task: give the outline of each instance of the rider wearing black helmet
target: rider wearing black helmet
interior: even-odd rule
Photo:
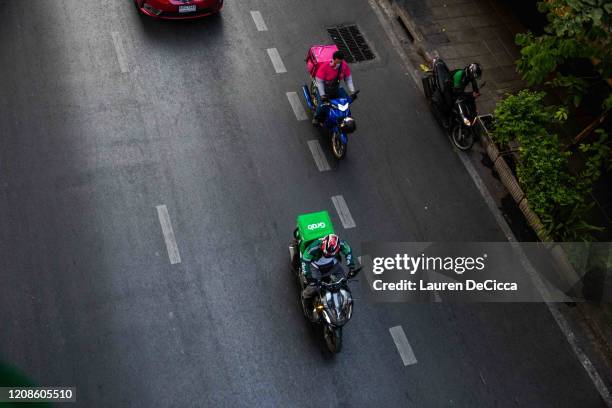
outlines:
[[[453,86],[453,94],[454,98],[464,95],[466,87],[471,83],[472,89],[470,96],[476,97],[480,96],[477,80],[482,76],[482,69],[479,63],[471,63],[463,69],[459,69],[455,70],[451,73]]]

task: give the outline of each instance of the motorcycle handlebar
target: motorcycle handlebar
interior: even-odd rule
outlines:
[[[330,100],[330,99],[325,96],[323,96],[321,102],[325,105],[333,105]],[[359,94],[360,92],[360,90],[356,90],[353,94],[349,95],[350,98],[354,100],[353,96],[355,96]]]
[[[317,287],[327,287],[327,288],[341,285],[342,284],[349,281],[350,280],[346,277],[344,277],[339,280],[335,282],[331,283],[327,283],[322,281],[318,281],[317,283]]]
[[[322,281],[323,280],[316,280],[316,282],[312,282],[311,285],[313,285],[319,288],[324,287],[331,287],[343,284],[348,282],[353,278],[346,277],[344,277],[339,280],[335,282],[331,283],[327,283]],[[359,266],[352,269],[351,272],[355,273],[359,272],[362,268],[361,264]]]

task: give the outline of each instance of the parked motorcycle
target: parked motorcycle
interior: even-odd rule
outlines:
[[[452,76],[450,71],[444,61],[439,58],[435,58],[432,63],[432,69],[426,70],[426,74],[422,79],[424,91],[436,119],[450,134],[453,143],[459,150],[467,150],[471,148],[476,138],[475,125],[478,114],[476,107],[475,99],[472,95],[466,94],[454,99],[452,93]],[[485,86],[484,82],[481,86],[481,88]]]
[[[327,348],[333,353],[338,353],[342,346],[342,328],[350,320],[353,310],[353,300],[348,282],[346,270],[344,276],[320,276],[315,285],[317,292],[312,301],[313,310],[306,310],[307,305],[301,296],[301,302],[303,311],[306,317],[313,323],[321,326]],[[297,222],[297,227],[294,233],[294,239],[289,248],[291,260],[292,269],[297,279],[301,295],[306,286],[302,278],[301,259],[303,252],[313,240],[320,238],[333,232],[333,226],[327,211],[298,215]]]
[[[354,101],[341,86],[337,96],[324,103],[328,105],[328,113],[326,118],[322,125],[330,136],[332,151],[337,160],[344,159],[347,151],[348,135],[355,130],[354,121],[351,116],[350,105]],[[315,114],[319,101],[315,78],[315,74],[320,64],[327,63],[331,61],[333,53],[339,49],[334,45],[318,45],[310,48],[306,58],[307,66],[311,78],[310,86],[304,84],[302,89],[305,100],[312,114]],[[350,126],[349,122],[353,122]],[[358,90],[355,95],[359,93]]]

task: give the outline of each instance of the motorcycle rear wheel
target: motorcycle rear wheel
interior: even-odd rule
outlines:
[[[473,146],[474,142],[473,130],[460,125],[457,125],[452,128],[451,133],[451,139],[453,143],[458,149],[463,150],[469,150]]]
[[[332,135],[331,140],[331,145],[333,154],[336,159],[341,160],[345,157],[347,149],[347,145],[342,143],[339,133],[334,132]]]
[[[326,345],[329,351],[333,353],[337,353],[341,351],[342,345],[342,328],[340,327],[333,328],[328,325],[323,325],[323,334]]]

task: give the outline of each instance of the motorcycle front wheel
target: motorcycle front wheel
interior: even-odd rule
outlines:
[[[323,328],[323,332],[324,338],[326,345],[330,352],[337,353],[341,351],[342,345],[342,327],[332,327],[326,324]]]
[[[457,125],[452,128],[451,133],[451,138],[453,143],[458,149],[463,150],[469,150],[473,146],[474,142],[474,137],[472,129],[461,125]]]
[[[347,145],[342,143],[340,136],[340,134],[336,132],[332,133],[331,142],[332,151],[336,159],[340,160],[344,158],[346,154],[347,149]]]

